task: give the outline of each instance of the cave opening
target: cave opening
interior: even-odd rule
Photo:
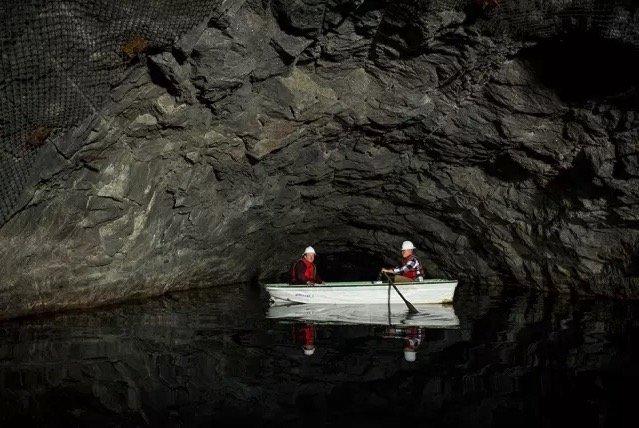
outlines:
[[[544,41],[523,51],[522,58],[529,64],[541,83],[555,91],[562,100],[571,104],[585,104],[591,102],[607,102],[623,107],[638,104],[639,98],[639,51],[620,41],[603,38],[593,34],[577,33]]]
[[[389,266],[389,261],[380,255],[361,249],[354,249],[356,250],[346,252],[346,251],[331,252],[318,256],[317,261],[318,269],[323,279],[327,281],[345,281],[368,280],[377,280],[381,267]]]
[[[354,248],[349,251],[342,249],[331,251],[319,251],[315,261],[320,277],[325,281],[331,282],[342,281],[353,281],[364,280],[368,281],[377,280],[379,276],[381,268],[393,266],[397,261],[366,249],[358,248]],[[282,282],[289,282],[289,274],[288,270],[280,274],[278,279]],[[295,262],[292,259],[291,264]]]

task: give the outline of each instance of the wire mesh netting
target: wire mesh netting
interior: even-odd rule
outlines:
[[[109,96],[111,88],[121,81],[125,73],[140,55],[168,48],[182,34],[209,17],[230,0],[19,0],[7,1],[0,3],[0,18],[3,24],[0,30],[0,227],[12,215],[32,174],[38,154],[55,137],[99,111]],[[550,37],[567,32],[582,31],[595,32],[601,37],[621,40],[639,50],[639,14],[636,0],[420,0],[425,12],[455,9],[477,15],[481,26],[496,33],[501,32],[527,37]],[[382,7],[392,5],[393,1],[365,0]],[[279,7],[287,2],[278,1]],[[270,1],[261,0],[266,6]]]
[[[488,16],[493,19],[488,23],[495,27],[505,29],[511,34],[540,38],[551,37],[563,34],[576,32],[585,33],[594,33],[601,37],[623,41],[633,45],[635,49],[639,48],[639,16],[638,12],[639,4],[636,0],[475,0],[475,4],[480,4]]]
[[[110,89],[122,79],[124,73],[141,53],[167,48],[179,36],[206,18],[220,1],[216,0],[89,0],[66,1],[28,0],[3,3],[0,9],[3,26],[0,33],[0,224],[4,223],[14,208],[31,173],[39,149],[53,137],[98,111],[109,95]]]

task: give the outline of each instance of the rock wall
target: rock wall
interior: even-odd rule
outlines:
[[[456,277],[463,281],[622,297],[639,297],[639,121],[634,34],[614,30],[634,28],[637,9],[620,1],[609,27],[580,27],[572,20],[548,34],[547,26],[525,38],[514,36],[486,11],[456,2],[234,2],[225,2],[225,12],[183,37],[170,52],[157,52],[132,69],[102,111],[44,149],[39,161],[39,178],[22,207],[0,229],[0,317],[112,302],[185,288],[278,277],[307,244],[337,265],[357,254],[362,272],[383,261],[391,264],[403,239],[413,240],[430,276]],[[524,14],[523,28],[538,29],[538,15]]]

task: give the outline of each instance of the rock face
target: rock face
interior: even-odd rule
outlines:
[[[573,30],[574,20],[534,34],[534,41],[521,41],[480,10],[452,2],[236,2],[225,2],[225,13],[183,37],[172,51],[153,54],[112,91],[112,103],[41,153],[38,180],[23,207],[0,228],[0,317],[99,304],[197,286],[278,277],[305,246],[312,243],[336,273],[345,266],[362,274],[395,256],[401,240],[412,239],[431,276],[456,277],[462,281],[639,298],[639,132],[636,10],[620,1],[608,26],[592,26],[587,34],[555,36],[562,29]]]

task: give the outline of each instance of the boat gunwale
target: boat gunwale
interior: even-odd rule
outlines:
[[[264,284],[264,288],[295,288],[306,289],[329,288],[360,287],[383,286],[388,286],[389,282],[376,283],[376,281],[357,281],[355,282],[334,282],[310,285],[304,284],[296,284],[280,283]],[[421,281],[405,282],[396,283],[396,285],[402,287],[406,285],[428,285],[451,284],[457,285],[458,281],[456,280],[440,279],[429,279]]]

